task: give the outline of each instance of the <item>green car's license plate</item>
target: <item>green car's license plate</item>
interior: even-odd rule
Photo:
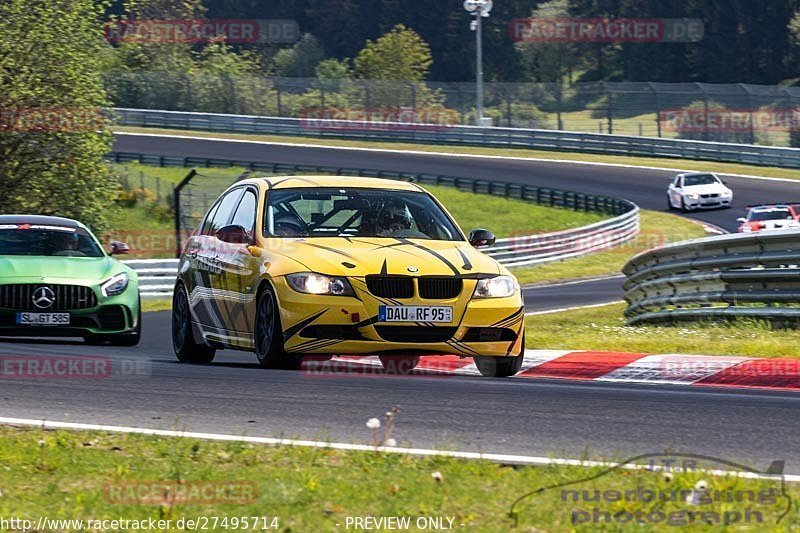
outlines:
[[[442,306],[379,306],[379,322],[417,322],[448,323],[452,323],[453,308]]]
[[[18,312],[16,322],[18,325],[47,326],[65,326],[70,324],[70,313],[40,313]]]

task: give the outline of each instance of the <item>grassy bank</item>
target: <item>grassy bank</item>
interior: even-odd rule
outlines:
[[[626,262],[635,255],[643,251],[670,243],[708,236],[701,225],[688,219],[670,214],[653,211],[640,211],[641,233],[633,240],[608,250],[568,260],[515,269],[514,273],[522,284],[533,284],[568,279],[602,276],[619,273]]]
[[[712,171],[722,173],[751,175],[795,179],[800,179],[800,170],[775,167],[766,167],[751,165],[690,160],[686,159],[608,155],[509,148],[491,148],[456,146],[436,146],[408,143],[377,142],[308,137],[296,137],[265,135],[231,134],[227,133],[146,128],[117,127],[115,131],[126,132],[165,134],[170,135],[250,140],[291,144],[296,143],[319,145],[420,151],[436,153],[452,153],[515,157],[535,159],[554,159],[581,162],[589,162],[665,168],[685,170]]]
[[[572,228],[590,224],[607,218],[603,215],[566,209],[545,207],[524,201],[471,193],[444,186],[424,186],[442,202],[465,231],[479,227],[488,227],[499,237],[531,234]],[[171,186],[180,182],[189,171],[183,168],[164,168],[135,164],[113,165],[115,171],[126,178],[129,186],[154,191],[159,186],[164,194],[171,190]],[[130,228],[171,230],[173,223],[168,217],[154,218],[139,202],[135,207],[118,209],[112,222],[112,227],[126,229]],[[217,194],[244,172],[243,168],[224,169],[199,169],[201,177],[195,178],[198,182],[213,183]],[[487,220],[487,213],[500,214]],[[209,202],[214,200],[216,194],[211,194]]]
[[[608,306],[526,317],[526,340],[528,348],[597,350],[642,353],[667,354],[671,353],[760,357],[800,358],[795,348],[798,331],[783,329],[772,330],[768,323],[744,320],[728,323],[687,324],[678,326],[626,326],[623,316],[626,305],[621,303]]]
[[[675,530],[664,522],[666,515],[703,532],[720,528],[720,521],[708,524],[714,512],[721,522],[725,512],[743,513],[748,506],[761,513],[761,529],[775,530],[777,518],[785,511],[787,502],[777,481],[709,475],[690,471],[671,475],[649,471],[615,471],[587,480],[604,472],[603,468],[552,466],[514,469],[483,461],[467,461],[445,458],[421,458],[372,452],[349,452],[297,447],[284,447],[88,432],[49,431],[0,427],[0,508],[3,517],[81,519],[171,520],[173,525],[183,517],[194,519],[204,516],[231,520],[248,516],[251,526],[234,528],[253,530],[254,517],[264,517],[274,531],[342,531],[356,517],[409,517],[413,531],[420,517],[440,519],[454,530],[479,531],[508,531],[513,524],[509,514],[513,501],[527,495],[514,509],[519,515],[519,531],[667,530]],[[746,494],[750,491],[773,491],[773,502],[721,501],[699,506],[684,501],[700,483],[724,494]],[[612,501],[590,502],[583,494],[635,491],[641,489],[681,495],[673,502]],[[600,512],[638,512],[645,522],[639,524],[599,525],[590,521],[573,525],[573,512],[590,512],[594,507]],[[795,506],[776,529],[788,530],[800,524],[800,514]],[[566,494],[550,487],[567,481],[575,492]],[[198,487],[232,487],[232,491],[197,491]],[[187,494],[190,501],[165,497],[162,494]],[[797,487],[789,485],[787,496],[800,497]],[[369,429],[363,428],[362,442],[369,442]],[[645,517],[650,511],[659,511],[663,516],[656,515]]]

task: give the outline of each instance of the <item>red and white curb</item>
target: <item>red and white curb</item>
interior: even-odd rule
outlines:
[[[544,350],[526,350],[522,368],[515,378],[544,378],[660,385],[675,385],[753,388],[800,391],[800,359],[781,359],[673,354],[657,355],[596,351]],[[328,361],[307,362],[303,368],[307,375],[319,377],[353,374],[385,375],[379,357],[340,356]],[[471,358],[446,355],[442,356],[424,356],[411,374],[448,376],[480,374]],[[402,362],[398,359],[398,366],[402,372]]]

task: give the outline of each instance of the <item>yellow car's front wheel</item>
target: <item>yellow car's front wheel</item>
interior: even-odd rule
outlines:
[[[286,353],[283,343],[283,336],[277,304],[272,288],[266,285],[259,292],[255,322],[255,334],[254,338],[255,352],[259,362],[263,368],[293,370],[299,370],[302,363],[302,357]]]
[[[516,356],[503,357],[485,356],[475,356],[473,359],[476,366],[481,374],[486,377],[508,377],[516,375],[521,369],[524,358],[525,348],[525,337],[523,332],[520,353]]]

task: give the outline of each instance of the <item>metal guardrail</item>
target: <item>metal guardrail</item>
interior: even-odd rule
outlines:
[[[628,278],[624,285],[628,307],[625,314],[630,325],[687,320],[697,320],[742,317],[761,319],[779,323],[790,323],[800,321],[800,230],[787,230],[752,234],[735,234],[698,239],[670,245],[636,255],[622,270]]]
[[[135,259],[133,260],[125,260],[124,263],[137,271],[140,294],[143,298],[163,296],[171,296],[173,291],[177,273],[178,259]]]
[[[379,170],[235,161],[229,160],[173,157],[113,152],[108,158],[116,163],[133,162],[170,166],[192,167],[201,166],[243,167],[253,171],[262,171],[272,173],[319,173],[373,177],[402,180],[423,184],[449,186],[470,192],[519,199],[545,206],[608,214],[613,217],[590,225],[556,232],[518,236],[498,240],[493,247],[486,248],[484,252],[509,268],[561,260],[581,256],[618,245],[636,237],[639,231],[639,208],[630,201],[606,196],[585,194],[578,192],[488,180],[441,175],[406,173]],[[141,263],[140,282],[147,290],[142,295],[162,294],[166,284],[162,278],[166,275],[174,275],[174,269],[169,273],[172,263]],[[180,191],[176,189],[176,220],[180,220]]]
[[[800,148],[792,148],[700,141],[534,129],[414,124],[406,123],[368,123],[356,121],[280,118],[274,117],[115,108],[116,124],[124,126],[208,131],[215,132],[278,135],[439,144],[523,148],[558,151],[572,151],[618,155],[633,155],[729,162],[766,166],[800,168]]]

